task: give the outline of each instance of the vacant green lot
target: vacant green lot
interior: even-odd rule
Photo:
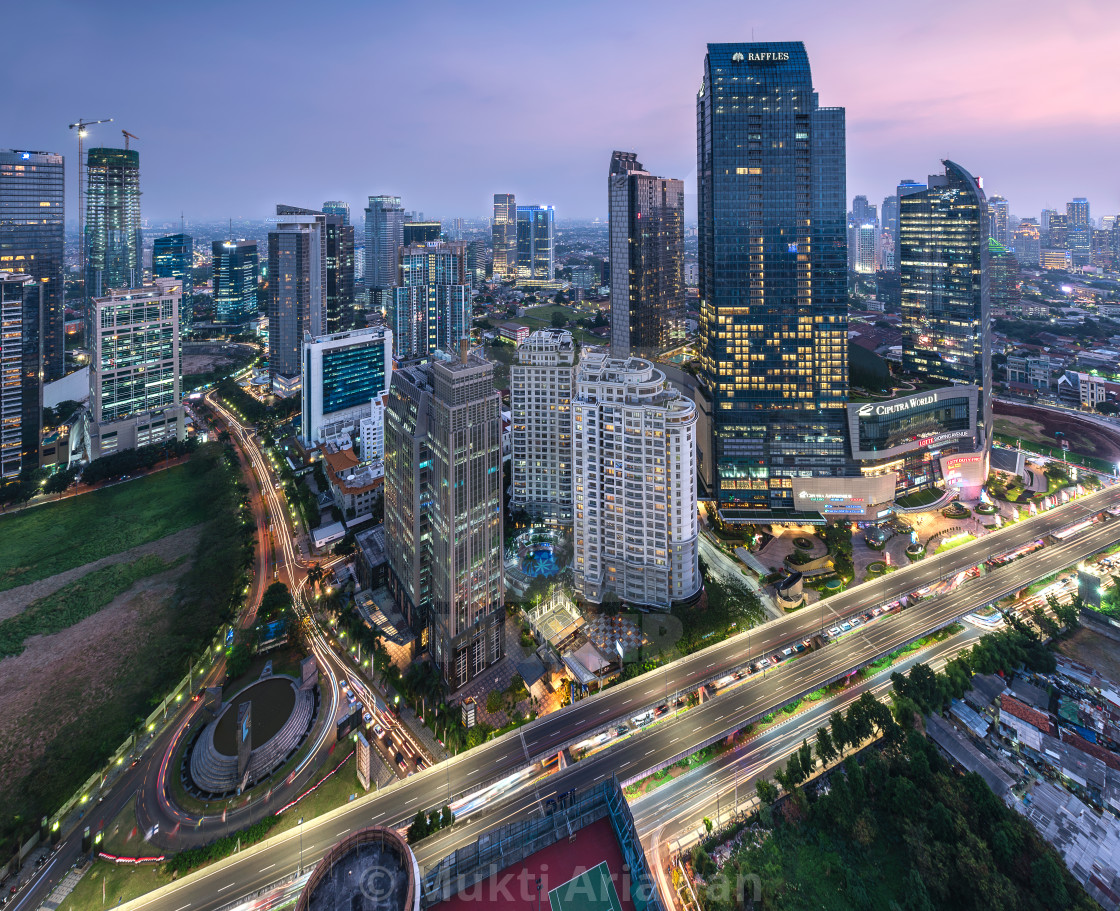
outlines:
[[[157,539],[197,524],[208,518],[208,502],[199,472],[190,472],[187,466],[179,466],[135,480],[0,518],[0,591],[30,583]]]

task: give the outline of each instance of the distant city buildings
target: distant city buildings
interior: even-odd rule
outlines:
[[[388,305],[387,322],[392,330],[396,356],[400,359],[413,359],[427,356],[437,349],[446,352],[454,352],[462,338],[469,337],[472,319],[472,292],[471,277],[467,268],[468,246],[463,242],[437,242],[401,247],[398,254],[399,276],[395,286],[387,292]]]
[[[87,154],[85,240],[85,289],[87,298],[103,297],[111,290],[135,288],[140,284],[142,276],[142,250],[140,216],[139,155],[137,150],[113,148],[90,148]]]
[[[87,450],[90,460],[115,452],[170,439],[183,439],[185,434],[180,382],[180,326],[178,309],[182,293],[177,279],[158,278],[143,287],[119,291],[92,301],[93,328],[90,373],[90,409]]]
[[[59,154],[38,151],[0,150],[0,271],[29,274],[44,285],[44,315],[41,329],[43,350],[43,378],[48,382],[59,379],[65,374],[64,211],[64,157]]]
[[[255,317],[258,311],[258,288],[259,274],[258,249],[256,241],[230,239],[226,241],[212,241],[212,263],[214,322],[225,325],[240,325]]]
[[[324,202],[321,210],[324,214],[338,216],[342,221],[342,225],[351,226],[351,221],[350,207],[347,202],[335,200]]]
[[[393,373],[385,419],[385,531],[389,554],[389,584],[397,604],[417,632],[450,689],[458,690],[503,657],[503,608],[502,435],[501,398],[493,383],[494,365],[467,352],[465,339],[459,358],[436,357],[430,364],[401,368]]]
[[[406,219],[402,227],[402,246],[420,245],[440,241],[442,234],[442,224],[438,221],[414,221]]]
[[[632,352],[652,357],[675,342],[683,341],[683,249],[684,181],[654,176],[646,171],[634,153],[615,151],[611,157],[608,176],[609,250],[611,261],[622,266],[614,272],[611,287],[611,352],[619,358]]]
[[[555,276],[555,223],[555,212],[553,206],[516,205],[517,274],[519,278],[547,281],[552,281]]]
[[[493,258],[493,277],[497,280],[510,280],[515,278],[517,273],[517,209],[514,194],[494,194],[493,203],[492,236]]]
[[[612,595],[628,603],[667,609],[673,601],[690,597],[700,589],[696,471],[696,409],[694,403],[667,384],[663,373],[646,360],[634,357],[617,359],[600,352],[584,352],[576,371],[576,387],[571,406],[574,474],[574,587],[581,597],[598,604]]]
[[[1023,219],[1016,228],[1013,234],[1013,249],[1016,260],[1023,266],[1038,267],[1041,259],[1040,226],[1037,219]]]
[[[189,334],[193,321],[193,241],[190,235],[180,233],[157,238],[153,241],[152,262],[152,275],[157,278],[173,278],[179,280],[182,290],[182,296],[179,313],[181,334]]]
[[[571,404],[577,353],[571,332],[557,329],[541,329],[528,335],[518,346],[516,357],[510,369],[511,442],[512,446],[510,506],[546,523],[570,528],[572,520],[572,501],[573,469]]]
[[[1009,247],[1011,242],[1009,218],[1009,203],[1003,196],[993,195],[988,200],[988,229],[989,237],[1005,247]]]
[[[1021,301],[1019,282],[1019,264],[1014,254],[1004,246],[990,239],[988,244],[990,301],[992,314],[1017,314]]]
[[[398,278],[398,251],[403,242],[403,228],[405,216],[400,197],[388,196],[370,196],[365,213],[364,284],[370,295],[370,307],[379,306],[379,292],[396,285]]]
[[[1085,197],[1079,197],[1066,204],[1067,243],[1071,256],[1072,265],[1076,267],[1089,264],[1093,248],[1093,227],[1090,215],[1090,203]]]
[[[17,479],[23,469],[38,468],[42,404],[41,344],[41,328],[46,306],[46,283],[29,274],[0,269],[0,482]]]
[[[327,293],[326,216],[320,212],[278,204],[275,229],[269,232],[268,303],[269,368],[273,392],[282,396],[292,395],[299,390],[302,361],[302,345],[305,332],[315,336],[325,334]]]

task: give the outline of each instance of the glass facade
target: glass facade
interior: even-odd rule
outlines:
[[[991,356],[988,210],[984,194],[973,176],[953,162],[945,161],[945,176],[931,175],[928,188],[900,199],[900,259],[903,330],[903,369],[927,382],[945,384],[976,384],[980,389],[978,424],[985,428],[983,443],[991,440]]]
[[[514,194],[495,194],[493,200],[492,243],[493,251],[493,277],[501,279],[516,277],[517,245],[517,218],[515,198]]]
[[[457,352],[461,338],[469,338],[472,318],[471,278],[467,266],[469,248],[465,242],[441,242],[436,244],[418,245],[402,248],[399,257],[399,285],[391,290],[388,311],[388,323],[394,335],[395,355],[399,358],[414,358],[427,356],[437,349],[450,353]]]
[[[190,235],[176,234],[155,239],[153,243],[152,266],[152,273],[154,277],[176,278],[182,282],[182,300],[180,306],[180,327],[183,334],[188,333],[193,322],[193,241]]]
[[[871,416],[861,417],[859,421],[859,449],[869,453],[888,450],[934,436],[954,435],[963,430],[966,436],[971,436],[972,418],[970,414],[970,398],[963,397],[954,399],[945,399],[911,408],[899,415]]]
[[[103,297],[112,289],[124,289],[138,287],[142,277],[139,172],[139,151],[113,148],[93,148],[88,150],[87,163],[85,243],[86,247],[86,294],[88,298]]]
[[[23,468],[31,469],[38,466],[41,407],[40,361],[41,357],[41,322],[45,308],[46,284],[24,274],[0,269],[0,481],[16,479]]]
[[[44,316],[42,328],[43,360],[43,379],[49,382],[60,378],[65,374],[64,237],[64,159],[62,155],[38,151],[0,150],[0,271],[30,274],[44,285]]]
[[[548,280],[554,280],[554,208],[550,206],[516,206],[516,215],[517,273],[519,277]]]
[[[398,266],[398,251],[403,242],[404,213],[400,197],[386,196],[369,196],[365,216],[364,281],[366,289],[382,289],[395,286],[397,282]]]
[[[221,324],[240,324],[255,316],[258,311],[258,279],[259,275],[258,250],[256,241],[241,240],[212,241],[214,320]]]
[[[326,289],[326,312],[325,321],[327,334],[342,331],[353,327],[357,315],[354,308],[354,230],[341,215],[329,213],[324,209],[325,219]]]
[[[374,344],[361,343],[339,348],[330,348],[322,352],[322,412],[327,414],[366,404],[372,399],[383,395],[386,389],[384,340]]]
[[[849,470],[845,454],[845,406],[847,390],[847,260],[845,186],[845,117],[843,108],[821,108],[813,88],[808,58],[801,43],[709,44],[697,108],[701,379],[710,402],[712,439],[702,473],[726,518],[745,521],[794,507],[793,478],[841,476]]]
[[[350,208],[349,204],[343,201],[336,200],[324,202],[322,208],[323,214],[339,216],[342,220],[343,225],[350,226]]]

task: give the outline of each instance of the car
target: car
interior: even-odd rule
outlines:
[[[791,648],[785,648],[781,653],[782,658],[788,658],[792,656],[793,652]]]
[[[833,627],[828,630],[829,635],[835,637],[840,635],[841,631],[840,627]]]
[[[420,771],[428,766],[428,764],[423,757],[417,757],[415,764],[416,766],[416,771]]]
[[[372,715],[368,711],[363,713],[363,722],[368,725],[372,722]]]
[[[861,625],[862,621],[859,617],[854,617],[851,621],[851,625],[853,628],[857,626]]]
[[[624,736],[628,732],[628,728],[624,725],[619,725],[616,731],[616,736]]]
[[[852,624],[846,621],[841,624],[841,629],[844,631],[850,631],[852,628]]]
[[[668,711],[668,706],[665,704],[660,704],[655,710],[655,717],[659,717]]]
[[[774,666],[780,663],[781,659],[780,654],[776,653],[770,657],[770,661]]]
[[[402,753],[397,752],[395,756],[395,761],[399,768],[403,771],[407,770],[407,766],[406,762]]]
[[[381,723],[376,723],[373,725],[373,729],[377,737],[381,737],[384,733],[384,730],[380,724]]]
[[[344,691],[348,691],[349,687],[348,680],[342,679],[339,684],[340,688]]]

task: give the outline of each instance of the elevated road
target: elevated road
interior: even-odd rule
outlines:
[[[1064,544],[1051,546],[963,584],[955,590],[869,624],[838,641],[762,675],[756,674],[691,710],[654,725],[486,807],[480,818],[455,827],[446,837],[457,840],[480,827],[494,825],[535,805],[543,812],[546,797],[594,784],[615,773],[625,781],[667,764],[746,725],[764,715],[932,631],[1009,592],[1070,565],[1120,540],[1120,520],[1111,520],[1082,531]],[[303,862],[309,864],[350,831],[371,824],[396,825],[445,802],[449,793],[468,793],[493,780],[496,772],[512,774],[526,766],[539,735],[518,730],[306,824],[302,836]],[[297,868],[300,839],[295,830],[190,876],[131,905],[161,911],[195,911],[217,909],[239,895],[251,894]],[[635,691],[660,699],[660,673],[652,674],[651,689],[622,685],[556,714],[589,728],[600,727],[602,718],[632,714],[652,702],[633,695],[616,704],[617,694]],[[709,660],[701,661],[697,679],[707,679]],[[427,851],[443,845],[438,840],[422,846],[428,863]],[[1062,528],[1074,518],[1067,513],[1053,527]],[[861,600],[857,606],[863,609],[875,602]],[[552,735],[572,740],[570,732]]]

